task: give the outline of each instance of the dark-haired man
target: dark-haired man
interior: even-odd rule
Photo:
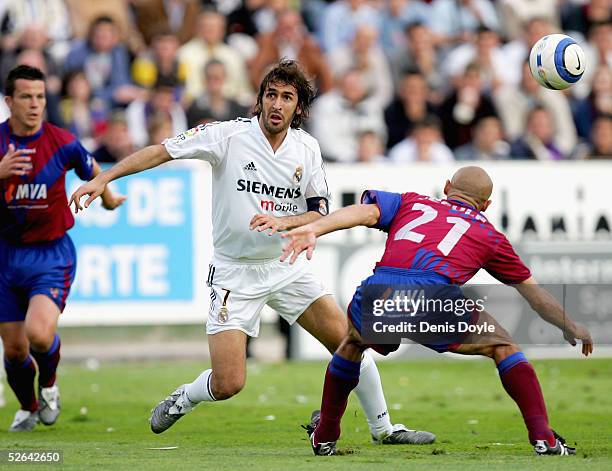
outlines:
[[[314,91],[295,61],[283,61],[268,73],[261,84],[253,118],[201,125],[166,141],[162,145],[150,146],[128,157],[77,190],[71,198],[77,211],[81,209],[80,199],[86,194],[85,208],[100,194],[107,183],[119,177],[154,167],[175,158],[190,158],[208,161],[212,166],[213,180],[212,193],[214,254],[207,281],[211,289],[211,305],[207,323],[207,329],[212,368],[205,371],[192,383],[180,386],[155,408],[151,417],[151,428],[154,433],[162,433],[200,402],[228,399],[243,389],[246,378],[246,336],[256,337],[259,333],[260,311],[266,303],[290,323],[297,322],[333,353],[347,329],[346,317],[305,263],[290,266],[279,261],[281,242],[278,232],[288,230],[315,220],[328,213],[329,196],[318,142],[298,127],[307,116]],[[391,425],[377,369],[372,358],[366,354],[362,362],[362,381],[357,389],[375,441],[382,443],[431,443],[435,438],[431,433],[413,431],[399,424]]]
[[[99,166],[71,133],[43,121],[45,106],[45,76],[40,70],[29,66],[22,65],[13,69],[8,75],[5,85],[5,99],[11,113],[10,119],[0,124],[0,261],[0,332],[4,348],[4,361],[8,382],[21,404],[9,431],[30,431],[40,419],[46,426],[55,423],[60,411],[59,390],[55,383],[56,371],[60,356],[60,341],[56,331],[59,315],[63,311],[76,268],[75,248],[66,232],[75,223],[67,202],[65,190],[65,173],[73,168],[81,179],[88,180],[100,172]],[[126,199],[102,187],[102,204],[108,209],[114,209]],[[37,365],[39,393],[37,400],[34,387]]]

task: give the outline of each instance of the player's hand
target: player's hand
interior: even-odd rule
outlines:
[[[72,195],[69,201],[69,206],[74,204],[75,215],[80,210],[89,207],[92,201],[103,193],[105,189],[105,184],[96,177],[90,181],[80,186]],[[84,195],[89,195],[89,196],[82,207],[80,200]]]
[[[14,144],[9,144],[7,152],[0,161],[0,179],[5,179],[15,175],[26,175],[32,168],[31,158],[30,155],[36,152],[35,149],[15,149]]]
[[[109,210],[113,210],[120,206],[127,200],[127,196],[121,194],[108,191],[108,195],[105,193],[102,194],[102,205],[104,209]]]
[[[316,246],[316,234],[314,230],[309,227],[309,225],[305,225],[294,229],[280,236],[284,238],[290,239],[288,243],[283,248],[282,254],[279,261],[283,262],[290,257],[289,263],[292,264],[296,261],[299,255],[304,251],[306,251],[306,258],[311,261],[313,252]]]
[[[593,352],[593,343],[592,338],[589,331],[583,326],[577,324],[572,328],[564,331],[564,336],[565,340],[569,342],[573,346],[577,345],[576,339],[581,340],[582,344],[582,354],[587,356]]]
[[[270,229],[269,236],[273,235],[277,232],[282,231],[286,229],[284,224],[282,218],[276,217],[271,215],[263,214],[257,214],[250,220],[250,230],[256,230],[260,232]]]

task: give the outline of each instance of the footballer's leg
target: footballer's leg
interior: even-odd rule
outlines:
[[[38,379],[39,405],[38,413],[40,421],[47,426],[55,423],[60,413],[60,402],[59,389],[56,383],[56,373],[60,358],[60,339],[56,332],[60,311],[59,307],[50,297],[40,294],[35,294],[30,300],[26,316],[25,325],[26,335],[29,341],[30,351],[38,366],[39,375]]]
[[[432,443],[435,439],[435,435],[428,432],[411,430],[402,424],[392,424],[388,411],[380,377],[376,364],[369,351],[362,349],[362,355],[360,359],[360,378],[355,390],[361,405],[366,415],[374,443],[383,444],[425,444]],[[343,341],[346,336],[347,328],[347,316],[339,308],[332,296],[327,295],[319,298],[310,305],[298,319],[298,323],[306,330],[317,339],[333,354]]]
[[[36,372],[36,365],[28,350],[28,341],[26,336],[24,322],[20,321],[0,323],[0,334],[4,348],[4,364],[8,383],[15,394],[20,406],[9,429],[10,432],[28,431],[32,430],[38,421],[38,403],[35,392],[34,383]]]
[[[246,379],[246,334],[239,330],[227,330],[208,335],[209,348],[211,359],[211,368],[203,372],[191,383],[180,386],[156,406],[151,415],[151,430],[155,433],[160,433],[166,430],[182,417],[191,411],[199,402],[209,402],[228,399],[238,393],[244,386]]]
[[[313,451],[317,455],[331,455],[336,454],[336,442],[340,436],[341,430],[340,426],[342,417],[346,409],[350,392],[356,387],[360,380],[360,367],[362,354],[365,348],[361,343],[359,335],[351,325],[349,332],[333,355],[326,372],[322,396],[320,414],[313,413],[310,425],[306,427]]]
[[[480,313],[478,323],[485,323],[494,326],[494,332],[480,337],[475,334],[466,339],[466,343],[453,348],[453,352],[470,355],[482,355],[493,359],[496,364],[503,387],[511,398],[515,401],[521,412],[529,435],[529,439],[537,454],[557,454],[562,455],[575,454],[575,449],[568,447],[563,438],[558,435],[550,428],[543,394],[535,371],[524,355],[508,333],[493,317],[484,311]]]

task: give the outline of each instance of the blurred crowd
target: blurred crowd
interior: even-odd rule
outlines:
[[[282,58],[298,59],[319,90],[305,128],[319,140],[324,159],[339,162],[389,161],[393,162],[514,159],[567,160],[612,158],[612,0],[187,0],[4,0],[0,2],[0,81],[17,64],[36,66],[47,74],[47,119],[72,131],[101,162],[116,162],[138,148],[162,140],[201,123],[250,116],[259,82],[270,66]],[[584,48],[588,64],[582,80],[565,92],[541,88],[530,75],[527,59],[532,45],[544,35],[556,32],[570,34]],[[0,119],[5,120],[9,111],[0,107]]]

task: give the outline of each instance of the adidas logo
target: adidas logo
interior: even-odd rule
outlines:
[[[254,163],[251,161],[250,163],[243,167],[244,170],[253,171],[257,171],[257,169]]]

